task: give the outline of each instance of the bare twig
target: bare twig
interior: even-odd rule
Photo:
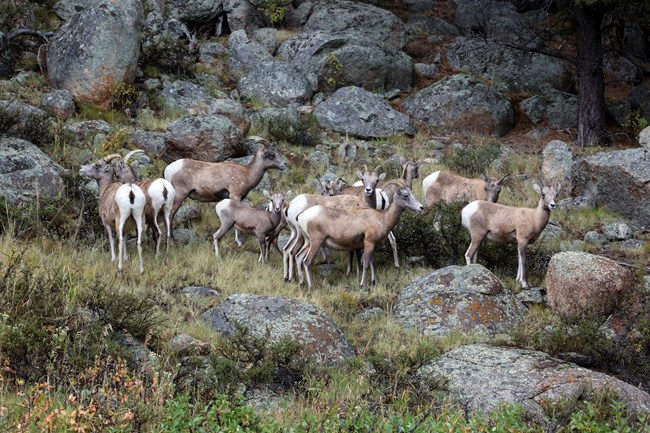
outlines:
[[[41,38],[46,42],[54,35],[54,32],[45,32],[22,28],[8,33],[5,37],[6,37],[7,41],[11,41],[15,38],[19,36],[27,35],[32,36],[37,36]]]

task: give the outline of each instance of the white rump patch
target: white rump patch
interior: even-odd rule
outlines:
[[[287,220],[294,222],[297,222],[297,218],[299,214],[300,214],[309,206],[307,196],[304,194],[302,194],[297,196],[291,201],[287,210]]]
[[[172,182],[174,175],[182,169],[184,164],[184,159],[180,159],[176,161],[175,161],[167,166],[164,170],[164,177],[166,181]]]
[[[422,189],[425,196],[426,196],[427,191],[433,184],[437,182],[437,179],[440,173],[440,171],[436,171],[423,179],[422,184]]]
[[[470,231],[470,222],[473,215],[478,211],[481,200],[477,200],[470,203],[463,208],[461,213],[462,219],[462,225]]]

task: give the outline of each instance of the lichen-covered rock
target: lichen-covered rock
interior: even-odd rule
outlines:
[[[180,110],[192,115],[209,115],[218,114],[226,117],[236,124],[241,131],[243,135],[247,134],[250,128],[251,123],[244,106],[240,103],[232,99],[220,98],[216,98],[210,94],[200,86],[187,81],[179,80],[166,85],[161,92],[161,98],[165,105],[176,110]]]
[[[331,34],[346,34],[365,41],[380,45],[389,46],[400,50],[405,45],[405,25],[397,16],[388,11],[366,3],[344,0],[322,0],[314,2],[313,10],[303,29],[304,32],[321,31]]]
[[[487,42],[481,38],[470,38],[458,37],[447,46],[446,57],[450,64],[455,68],[473,73],[492,81],[494,87],[500,90],[519,92],[540,92],[549,87],[562,91],[566,91],[570,88],[572,80],[571,68],[566,62],[538,53],[531,53],[506,47],[493,42]]]
[[[561,189],[566,195],[570,194],[572,187],[572,178],[573,154],[570,148],[565,142],[558,140],[553,140],[546,145],[542,152],[542,178],[546,184],[561,185]]]
[[[35,200],[37,196],[55,197],[63,192],[64,186],[61,173],[65,170],[53,161],[35,145],[27,141],[15,137],[0,136],[0,195],[10,202],[18,204]]]
[[[465,74],[458,74],[446,78],[413,94],[403,102],[403,106],[408,114],[414,119],[418,120],[430,126],[450,131],[473,132],[482,134],[502,136],[514,126],[514,111],[510,100],[491,89],[478,79]]]
[[[249,70],[260,62],[267,60],[271,60],[273,57],[266,47],[259,42],[250,39],[244,30],[239,30],[229,35],[230,61],[231,69],[238,72],[244,72]]]
[[[261,100],[273,106],[285,107],[293,103],[304,103],[309,101],[314,90],[304,71],[296,65],[286,62],[274,60],[260,62],[251,68],[249,72],[240,79],[238,86],[241,95],[248,98]]]
[[[398,88],[404,90],[412,85],[414,78],[413,60],[403,52],[396,49],[371,43],[346,34],[331,34],[320,31],[304,32],[283,42],[278,51],[278,56],[283,58],[302,67],[306,72],[315,74],[318,78],[318,85],[320,90],[331,90],[346,86],[354,86],[363,87],[369,90]]]
[[[63,21],[67,21],[73,16],[79,13],[93,3],[93,0],[60,0],[53,5],[53,10]]]
[[[198,115],[196,116],[184,116],[176,120],[169,125],[165,134],[165,151],[164,156],[166,160],[171,161],[182,158],[190,158],[210,162],[216,162],[231,158],[246,155],[246,148],[241,130],[227,117],[219,115]]]
[[[521,102],[522,109],[526,115],[534,124],[540,124],[543,120],[547,122],[549,126],[560,129],[573,128],[577,126],[578,109],[577,104],[577,96],[549,89],[542,95],[536,95]]]
[[[246,327],[251,334],[258,337],[268,337],[270,342],[278,342],[284,338],[302,344],[304,355],[317,364],[332,366],[340,365],[347,359],[354,356],[354,352],[338,327],[325,313],[313,305],[288,298],[240,294],[229,297],[217,306],[205,312],[201,317],[212,330],[231,335],[236,329],[236,324]]]
[[[455,348],[422,367],[418,373],[420,377],[431,379],[446,380],[447,387],[453,396],[466,410],[487,413],[506,403],[522,404],[527,415],[539,422],[544,423],[549,421],[544,408],[554,402],[560,403],[568,398],[576,398],[581,391],[588,397],[592,391],[604,391],[613,392],[624,405],[630,414],[644,414],[650,412],[650,395],[638,388],[615,378],[554,358],[542,352],[512,348],[496,347],[484,344],[474,344]]]
[[[517,324],[527,311],[524,305],[509,290],[505,288],[495,275],[481,265],[470,265],[466,266],[450,266],[416,279],[400,290],[395,306],[395,320],[403,326],[416,328],[418,332],[427,335],[443,335],[453,331],[476,332],[492,335],[507,331]]]
[[[106,0],[91,5],[79,13],[73,16],[60,27],[50,42],[46,57],[49,82],[54,89],[67,89],[76,102],[89,104],[104,108],[110,108],[120,85],[134,83],[140,46],[142,24],[144,19],[142,3],[138,0],[126,0],[120,1]]]
[[[84,121],[72,123],[68,123],[63,127],[63,131],[66,136],[74,142],[86,144],[90,142],[92,144],[97,136],[106,136],[111,130],[110,126],[105,120],[91,120],[87,121]]]
[[[608,258],[583,252],[562,252],[552,256],[549,264],[546,278],[548,302],[550,309],[564,316],[575,317],[586,313],[596,317],[605,317],[618,307],[623,296],[629,292],[634,286],[634,278],[632,272]]]
[[[639,137],[639,144],[644,147],[649,148],[650,148],[650,126],[645,128],[640,132]]]
[[[632,230],[626,223],[619,221],[605,225],[602,229],[603,233],[608,240],[613,241],[622,241],[630,239],[633,235]]]
[[[0,114],[1,124],[4,128],[3,133],[27,140],[39,144],[44,141],[48,141],[51,139],[54,126],[53,120],[48,113],[43,110],[32,105],[17,101],[10,101],[0,100]]]
[[[416,131],[408,116],[395,110],[382,97],[358,87],[345,87],[339,89],[325,101],[317,105],[314,114],[321,127],[329,128],[337,132],[344,133],[366,138],[386,137],[397,135],[414,135]]]
[[[222,1],[218,0],[167,0],[166,6],[170,16],[177,18],[184,22],[196,24],[199,23],[206,23],[214,19],[219,14],[223,12],[223,8]]]
[[[593,196],[596,205],[605,207],[618,213],[634,223],[650,228],[650,148],[636,148],[631,149],[600,152],[578,160],[574,168],[574,195],[584,195],[588,193]]]
[[[150,156],[154,156],[159,155],[164,152],[165,148],[164,133],[160,132],[152,131],[137,130],[129,137],[129,141],[135,148],[143,150]]]
[[[206,355],[209,351],[209,347],[206,343],[187,334],[178,334],[169,341],[169,346],[173,353],[179,356],[200,355]]]
[[[488,5],[482,0],[458,0],[455,10],[455,22],[465,34],[481,34],[492,40],[531,47],[535,47],[541,40],[540,36],[528,25],[524,15],[518,13],[511,1],[493,1]]]
[[[76,113],[76,107],[73,98],[67,90],[54,90],[41,96],[41,107],[51,115],[64,120],[73,117]]]

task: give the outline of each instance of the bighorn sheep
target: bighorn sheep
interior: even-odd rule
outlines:
[[[371,270],[371,283],[376,283],[373,263],[374,251],[378,243],[383,240],[397,223],[401,215],[405,209],[411,209],[420,213],[424,208],[409,189],[405,188],[397,191],[393,197],[391,205],[385,212],[378,212],[372,209],[335,209],[320,205],[314,206],[306,210],[297,217],[298,224],[305,237],[305,242],[296,259],[301,283],[302,285],[302,265],[307,275],[307,284],[311,288],[313,284],[311,270],[314,258],[322,245],[335,249],[346,251],[363,249],[361,286],[366,288],[366,275],[369,266]]]
[[[227,231],[234,226],[238,229],[245,233],[252,234],[256,236],[260,250],[260,256],[258,261],[264,263],[266,260],[266,252],[270,243],[269,238],[281,220],[281,214],[285,197],[291,195],[291,190],[285,194],[276,194],[270,195],[266,190],[262,193],[271,200],[272,206],[272,211],[252,207],[238,200],[226,199],[219,202],[215,207],[216,213],[221,223],[220,228],[213,235],[216,258],[220,258],[220,251],[219,247],[220,241]]]
[[[486,175],[482,175],[480,179],[469,179],[447,171],[436,171],[423,179],[422,184],[423,193],[426,207],[430,208],[435,204],[441,201],[448,202],[463,202],[468,203],[475,200],[485,200],[491,202],[496,202],[501,191],[503,182],[510,175],[507,174],[498,181],[490,180]]]
[[[159,226],[158,218],[161,213],[166,225],[166,239],[165,262],[167,262],[171,235],[171,212],[175,197],[175,191],[171,183],[164,179],[160,178],[153,180],[137,180],[134,163],[130,164],[128,162],[131,156],[137,153],[144,153],[144,151],[137,149],[127,153],[124,158],[120,158],[115,169],[115,173],[117,180],[121,183],[134,183],[140,187],[144,192],[146,197],[145,216],[146,223],[151,227],[154,240],[156,244],[156,256],[158,256],[160,251],[160,243],[162,232]]]
[[[145,195],[141,188],[132,183],[124,184],[113,182],[114,169],[111,163],[114,158],[121,158],[120,154],[113,154],[103,158],[96,162],[82,166],[78,174],[97,180],[99,188],[99,214],[108,236],[111,252],[111,261],[115,261],[115,253],[112,232],[112,226],[116,230],[118,241],[118,272],[123,271],[123,258],[128,258],[126,251],[126,245],[123,234],[136,228],[137,234],[137,245],[139,260],[139,272],[144,273],[141,242],[144,223],[144,213],[146,201]]]
[[[248,166],[229,161],[214,163],[188,159],[180,159],[168,165],[164,171],[164,178],[172,184],[176,191],[176,195],[171,214],[172,221],[179,207],[187,197],[202,202],[214,202],[228,198],[242,201],[252,189],[258,185],[267,169],[278,169],[284,171],[286,166],[279,151],[273,148],[268,140],[256,136],[250,138],[262,144],[256,152]]]
[[[302,246],[304,240],[297,223],[297,216],[306,209],[319,204],[330,207],[342,209],[359,208],[368,208],[368,197],[364,195],[356,195],[342,194],[334,196],[327,196],[308,194],[302,194],[295,197],[290,203],[285,213],[286,220],[290,230],[290,237],[283,250],[284,279],[290,281],[293,277],[293,264],[295,256]],[[357,174],[367,185],[373,196],[375,193],[376,185],[382,175],[371,174],[364,165],[364,172],[358,171]],[[348,264],[348,274],[351,269],[352,255]],[[359,190],[366,190],[362,186]]]
[[[501,243],[516,243],[518,247],[518,266],[517,281],[521,283],[523,288],[528,288],[525,272],[527,245],[534,242],[548,223],[550,212],[556,205],[555,200],[560,190],[560,185],[541,188],[536,182],[533,187],[540,196],[537,208],[528,208],[510,207],[481,200],[473,201],[462,209],[462,224],[469,232],[471,236],[471,243],[465,255],[467,264],[476,263],[479,246],[485,237]]]

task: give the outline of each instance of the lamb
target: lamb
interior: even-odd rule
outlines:
[[[497,202],[504,181],[511,174],[507,174],[498,181],[490,180],[486,175],[482,175],[480,179],[469,179],[447,171],[436,171],[423,179],[422,184],[423,193],[426,207],[430,208],[435,204],[441,201],[449,203],[454,202],[461,202],[468,203],[475,200],[486,200],[490,202]]]
[[[285,212],[285,217],[291,234],[289,239],[283,250],[284,279],[290,281],[293,277],[293,264],[294,258],[302,246],[304,239],[297,224],[297,216],[306,209],[319,204],[331,207],[343,209],[358,208],[364,208],[368,207],[368,197],[364,195],[363,196],[343,194],[334,196],[327,196],[308,194],[301,194],[293,199]],[[371,195],[375,193],[376,185],[382,175],[376,175],[376,169],[373,176],[369,173],[366,166],[364,166],[364,173],[358,171],[357,175],[366,183]],[[352,257],[348,264],[348,274],[351,270],[351,265]]]
[[[220,258],[220,253],[219,244],[221,239],[230,228],[235,227],[245,233],[252,234],[256,236],[260,250],[260,256],[258,262],[266,263],[266,252],[270,242],[269,238],[280,222],[284,199],[291,194],[290,190],[286,195],[278,194],[270,195],[266,190],[262,193],[271,200],[272,206],[271,212],[253,207],[243,203],[239,200],[227,199],[221,201],[214,207],[221,224],[220,228],[213,235],[216,258]]]
[[[113,225],[118,236],[118,271],[123,272],[123,258],[128,258],[126,251],[126,244],[124,240],[124,234],[136,228],[137,234],[137,245],[139,260],[139,273],[144,273],[141,242],[143,228],[146,199],[145,195],[141,188],[132,183],[122,184],[113,182],[114,169],[111,163],[115,158],[121,158],[120,154],[111,154],[94,163],[82,166],[79,171],[80,175],[97,180],[99,188],[99,213],[103,224],[108,235],[111,252],[111,261],[115,261],[115,253],[112,232]]]
[[[137,153],[144,153],[144,151],[138,149],[129,152],[124,158],[120,158],[115,169],[115,173],[117,180],[121,183],[134,183],[140,187],[144,192],[146,197],[145,216],[146,224],[151,227],[154,240],[156,244],[156,258],[160,252],[160,243],[162,232],[159,226],[158,217],[162,214],[166,227],[166,247],[164,260],[167,264],[171,234],[171,212],[175,197],[175,191],[171,183],[164,179],[160,178],[153,180],[137,180],[134,164],[129,165],[128,161],[130,157]]]
[[[424,208],[409,189],[404,188],[398,190],[393,197],[392,203],[385,212],[378,212],[372,209],[335,209],[320,205],[314,206],[306,210],[297,217],[298,224],[306,239],[305,243],[296,258],[301,285],[303,281],[302,274],[303,265],[307,276],[307,283],[309,288],[313,287],[311,268],[314,258],[322,245],[335,249],[346,251],[363,249],[361,286],[365,288],[367,269],[371,268],[371,282],[376,284],[376,277],[374,271],[374,251],[378,243],[385,239],[396,224],[405,209],[412,209],[421,214]]]
[[[286,166],[279,151],[273,148],[268,140],[256,136],[251,138],[261,144],[250,163],[246,165],[228,161],[215,163],[200,161],[186,158],[178,160],[168,165],[164,171],[164,178],[172,184],[175,189],[176,194],[171,214],[172,221],[181,204],[187,197],[202,202],[214,202],[228,198],[241,201],[261,180],[267,169],[278,169],[284,171]]]
[[[526,254],[526,247],[537,239],[547,224],[550,216],[550,211],[556,207],[555,200],[560,190],[560,185],[541,188],[536,182],[533,187],[540,196],[537,208],[528,208],[510,207],[481,200],[473,201],[462,209],[462,224],[469,232],[471,236],[471,243],[465,255],[467,264],[476,263],[479,246],[485,237],[501,243],[516,243],[518,247],[518,266],[517,281],[521,283],[523,288],[529,288],[525,274]]]

